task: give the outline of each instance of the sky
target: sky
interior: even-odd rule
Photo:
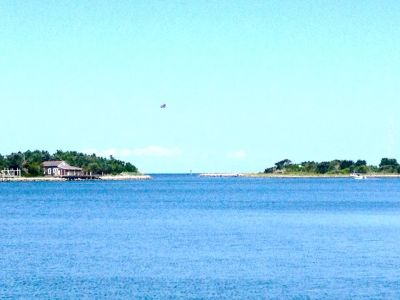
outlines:
[[[382,1],[283,1],[223,1],[32,1],[1,0],[0,5],[0,111],[1,117],[0,154],[29,150],[73,150],[113,157],[131,162],[145,173],[228,172],[258,172],[285,158],[298,162],[311,160],[320,161],[335,159],[366,159],[368,163],[378,164],[382,157],[400,158],[400,120],[400,1]],[[159,108],[165,102],[166,109]]]

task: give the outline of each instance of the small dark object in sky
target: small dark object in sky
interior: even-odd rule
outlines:
[[[166,104],[163,104],[159,107],[162,109],[166,108]]]

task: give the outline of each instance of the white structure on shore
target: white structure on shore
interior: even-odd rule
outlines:
[[[14,178],[20,178],[21,176],[21,170],[17,168],[18,169],[5,169],[1,170],[0,175],[0,181],[6,181],[10,180]]]

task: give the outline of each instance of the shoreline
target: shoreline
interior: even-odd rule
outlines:
[[[320,174],[322,175],[314,174],[301,175],[295,174],[267,174],[259,173],[261,174],[253,173],[246,173],[242,174],[243,177],[252,178],[353,178],[353,176],[349,174],[350,175],[334,174]],[[400,174],[362,174],[367,178],[400,178]]]
[[[198,175],[201,177],[234,177],[257,178],[353,178],[353,176],[349,174],[348,175],[338,174],[303,174],[305,175],[297,174],[276,174],[254,173],[203,173]],[[378,174],[362,174],[367,178],[400,178],[400,174]]]
[[[100,176],[99,179],[85,179],[69,180],[72,181],[93,181],[97,180],[106,181],[118,181],[141,180],[148,180],[152,179],[152,177],[148,175],[109,175],[107,176]],[[64,182],[69,181],[68,179],[59,177],[14,177],[12,178],[0,178],[0,182]]]
[[[311,179],[326,178],[324,179],[334,178],[341,179],[354,177],[350,175],[331,174],[329,175],[323,174],[319,175],[315,174],[300,175],[296,174],[275,174],[253,173],[202,173],[197,176],[199,177],[220,178],[236,178],[240,177],[245,178],[264,178],[269,179],[273,178],[280,179],[294,179],[298,178]],[[151,180],[153,176],[147,175],[107,175],[105,176],[101,176],[97,179],[84,179],[70,180],[71,181],[94,181],[98,180],[103,181],[136,181]],[[0,178],[0,183],[5,182],[65,182],[69,180],[65,178],[55,177],[16,177],[12,178]],[[365,174],[366,179],[370,178],[379,179],[377,178],[390,179],[400,178],[400,174]]]
[[[149,175],[107,175],[105,176],[100,176],[99,179],[102,180],[110,181],[115,180],[113,181],[120,180],[148,180],[153,178]]]

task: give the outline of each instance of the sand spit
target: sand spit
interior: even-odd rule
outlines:
[[[147,175],[111,175],[107,176],[102,176],[101,175],[100,180],[148,180],[152,178],[151,176]]]
[[[244,175],[240,173],[203,173],[198,175],[201,177],[241,177]]]

